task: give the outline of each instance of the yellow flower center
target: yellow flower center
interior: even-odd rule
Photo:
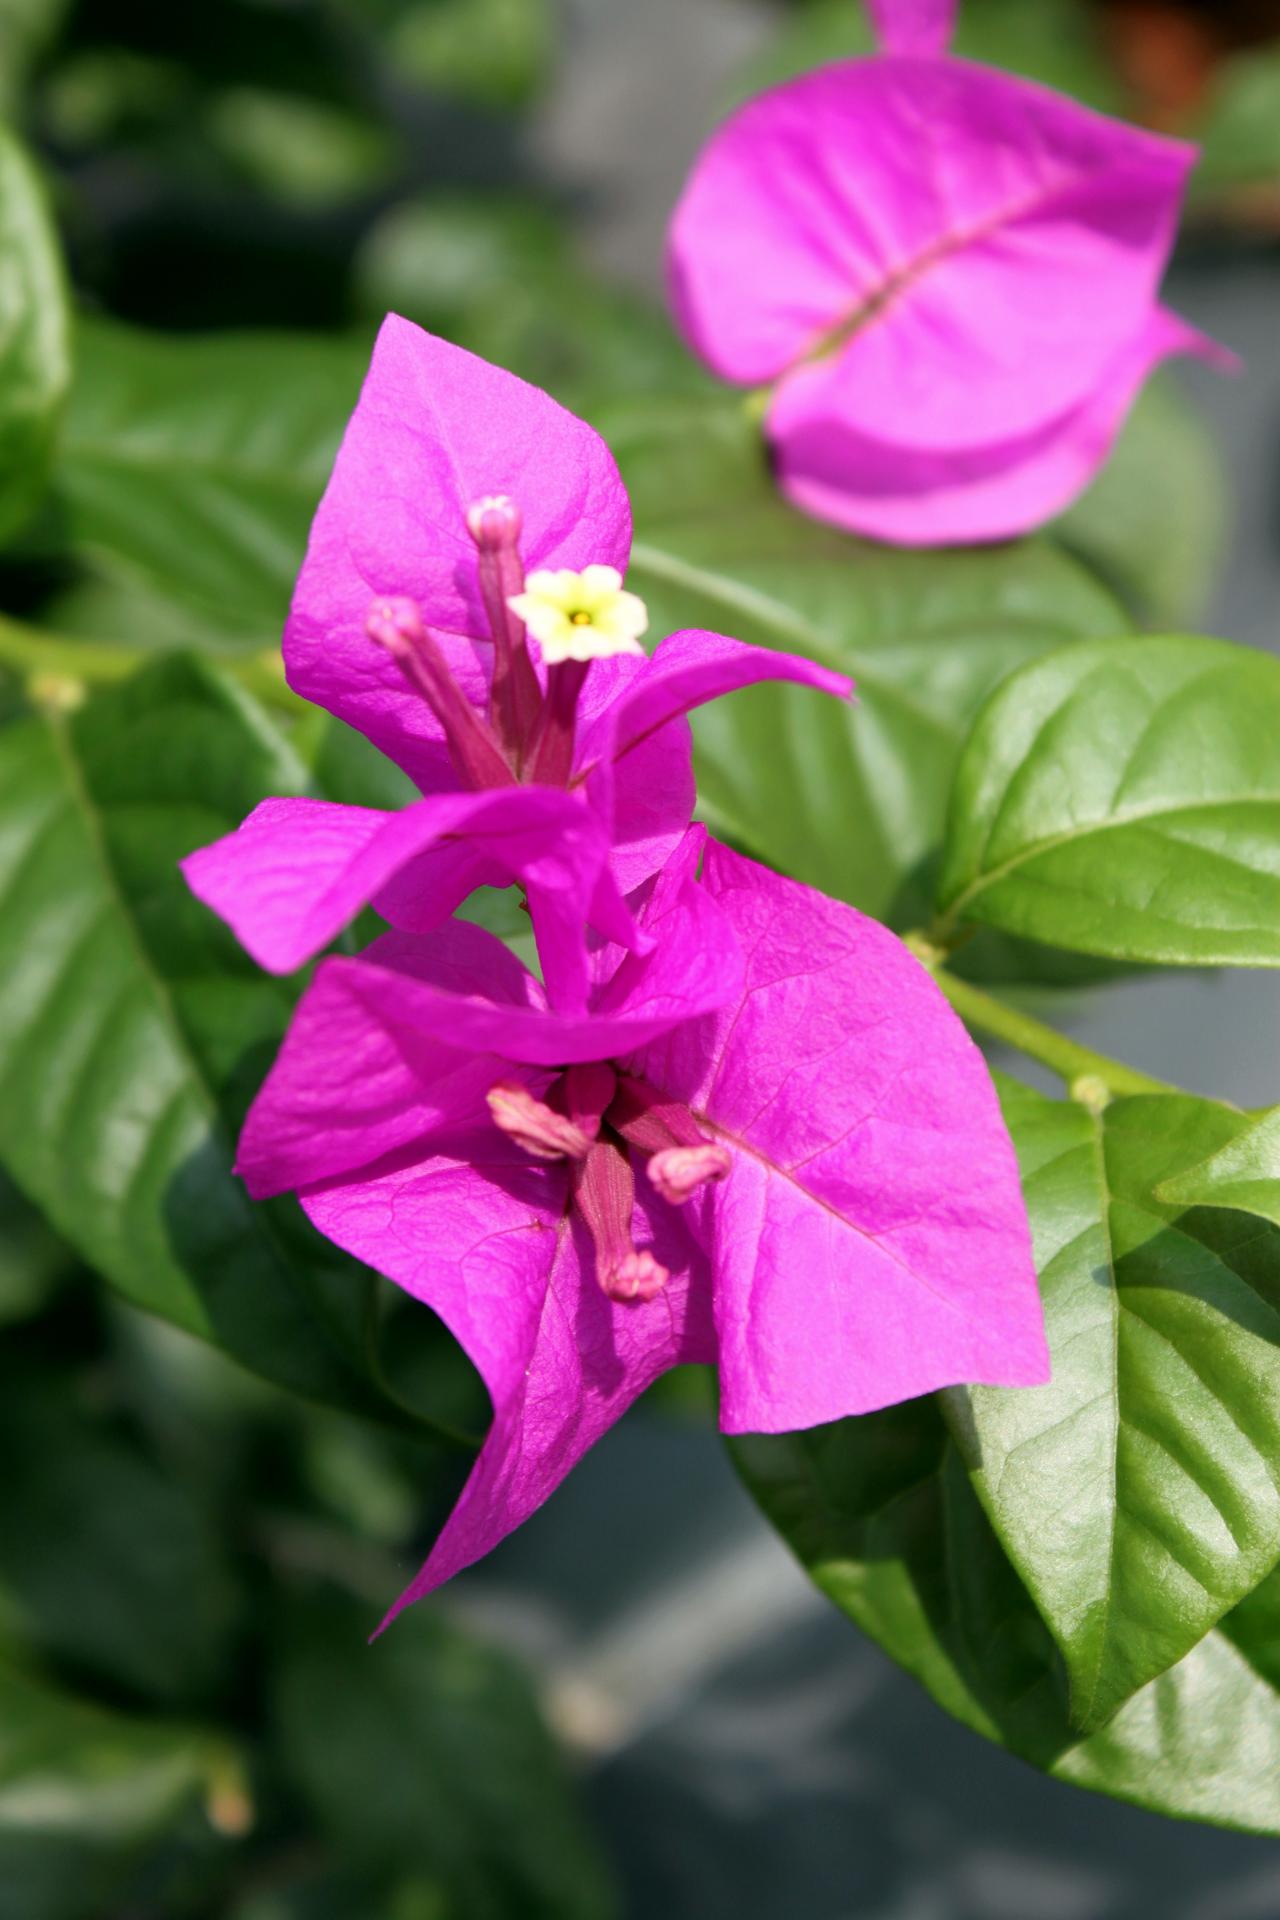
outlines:
[[[595,563],[578,572],[568,569],[534,571],[527,578],[524,590],[507,601],[539,646],[544,663],[554,666],[570,659],[583,662],[624,653],[641,654],[640,637],[648,626],[647,610],[641,598],[622,589],[622,575],[613,567]]]

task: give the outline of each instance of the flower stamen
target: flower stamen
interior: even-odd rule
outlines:
[[[603,1292],[616,1302],[644,1302],[653,1299],[665,1286],[671,1276],[648,1249],[636,1249],[630,1232],[635,1200],[634,1177],[627,1154],[614,1140],[604,1139],[595,1142],[584,1160],[573,1162],[570,1175],[575,1206],[590,1230],[595,1246],[597,1280]]]
[[[405,597],[391,596],[374,601],[366,618],[366,633],[392,656],[409,684],[424,698],[441,725],[453,765],[463,786],[475,790],[515,784],[512,767],[489,727],[473,707],[456,680],[437,640],[423,623],[417,603]]]
[[[593,1137],[571,1119],[533,1096],[523,1083],[507,1081],[497,1083],[489,1089],[486,1099],[493,1122],[527,1153],[536,1158],[549,1160],[585,1158],[591,1147]]]
[[[519,543],[523,520],[517,503],[506,495],[489,495],[476,500],[466,512],[466,525],[477,547],[479,584],[494,647],[488,717],[516,767],[520,767],[540,713],[543,698],[527,644],[525,626],[512,604],[521,597],[525,583]]]

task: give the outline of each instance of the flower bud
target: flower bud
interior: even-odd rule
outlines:
[[[507,495],[490,495],[478,499],[466,511],[467,527],[477,546],[483,551],[496,551],[502,548],[514,548],[519,540],[522,528],[522,518],[517,504]]]

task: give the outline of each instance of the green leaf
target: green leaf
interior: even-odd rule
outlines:
[[[236,1595],[217,1535],[187,1484],[180,1484],[118,1432],[101,1413],[90,1413],[66,1378],[14,1368],[5,1374],[0,1403],[0,1453],[7,1465],[0,1482],[0,1588],[6,1612],[35,1648],[111,1684],[181,1706],[217,1688],[227,1671]],[[93,1605],[83,1600],[86,1568],[92,1581]]]
[[[0,540],[8,538],[31,513],[44,491],[54,443],[71,375],[70,314],[60,251],[42,186],[29,157],[13,133],[0,124],[0,373]]]
[[[1031,9],[1021,0],[968,0],[957,19],[952,48],[961,57],[1000,67],[1072,95],[1107,112],[1124,110],[1114,73],[1078,0],[1041,0]],[[864,10],[850,5],[848,0],[810,0],[802,7],[790,9],[786,27],[775,36],[764,54],[751,62],[736,93],[739,97],[798,75],[818,65],[873,52],[876,42]]]
[[[518,107],[534,92],[546,69],[553,43],[553,20],[546,0],[415,0],[396,9],[397,16],[387,36],[388,52],[396,71],[432,91],[495,109]]]
[[[1260,184],[1271,187],[1280,171],[1280,48],[1274,42],[1242,52],[1221,63],[1215,74],[1207,118],[1197,132],[1202,145],[1201,157],[1192,177],[1191,188],[1195,196],[1206,198],[1237,188]]]
[[[1102,1725],[1126,1698],[1182,1657],[1280,1558],[1280,1232],[1217,1209],[1184,1210],[1155,1200],[1158,1183],[1240,1133],[1244,1115],[1192,1097],[1156,1096],[1118,1100],[1098,1115],[1006,1082],[1004,1111],[1020,1157],[1054,1366],[1052,1384],[1031,1390],[957,1389],[943,1397],[955,1437],[998,1534],[1063,1650],[1070,1680],[1072,1723],[1086,1729]]]
[[[1010,677],[979,714],[956,776],[939,897],[947,922],[978,921],[1056,946],[1122,960],[1191,965],[1280,965],[1280,794],[1274,746],[1280,727],[1280,661],[1257,651],[1203,638],[1126,639],[1069,648]]]
[[[539,1718],[528,1684],[511,1660],[465,1635],[430,1608],[420,1607],[390,1633],[367,1646],[370,1621],[364,1608],[331,1592],[317,1592],[284,1613],[274,1673],[276,1716],[283,1766],[310,1803],[344,1864],[427,1874],[443,1882],[467,1920],[504,1920],[510,1913],[537,1920],[600,1920],[613,1912],[613,1902],[573,1801],[559,1756]]]
[[[1083,1737],[1068,1723],[1065,1681],[1052,1639],[1000,1548],[934,1402],[927,1399],[806,1432],[734,1441],[732,1455],[752,1491],[820,1588],[958,1719],[1056,1777],[1163,1813],[1273,1834],[1280,1833],[1280,1698],[1260,1666],[1258,1626],[1231,1614],[1176,1665],[1129,1699],[1106,1728]]]
[[[1142,391],[1109,459],[1085,494],[1047,530],[1113,588],[1139,622],[1165,628],[1198,622],[1213,590],[1223,546],[1226,520],[1225,486],[1214,441],[1171,377],[1157,377]]]
[[[1227,1208],[1253,1214],[1280,1226],[1280,1106],[1264,1113],[1200,1163],[1164,1180],[1157,1190],[1159,1200],[1173,1205]]]
[[[67,720],[31,718],[0,732],[0,997],[7,1011],[0,1043],[0,1159],[68,1240],[132,1302],[214,1342],[249,1369],[308,1397],[383,1418],[406,1418],[381,1388],[372,1356],[378,1298],[376,1281],[310,1231],[293,1202],[253,1205],[231,1171],[233,1134],[268,1064],[291,1007],[291,988],[260,973],[216,919],[189,895],[176,868],[180,856],[235,826],[263,794],[299,791],[305,773],[249,700],[208,668],[174,656],[101,696]]]
[[[700,625],[752,643],[800,652],[853,675],[859,694],[853,707],[806,690],[768,685],[738,694],[695,715],[700,809],[713,827],[781,870],[900,925],[927,917],[928,869],[941,841],[947,793],[966,728],[984,698],[1012,669],[1067,640],[1117,631],[1122,619],[1110,598],[1080,567],[1043,541],[968,553],[911,553],[865,544],[814,524],[767,497],[659,520],[638,513],[629,584],[647,600],[654,634]],[[642,475],[636,496],[651,491]]]
[[[80,328],[77,372],[54,483],[69,542],[105,572],[197,616],[225,647],[276,646],[311,520],[367,363],[367,344],[281,335],[228,335],[175,339],[87,320]]]
[[[1259,1674],[1280,1694],[1280,1565],[1236,1607],[1223,1623],[1222,1630]]]
[[[36,1677],[0,1663],[0,1920],[82,1920],[86,1914],[113,1911],[112,1896],[137,1855],[170,1829],[199,1796],[242,1795],[236,1762],[224,1742],[197,1730],[142,1721],[85,1704]]]
[[[68,10],[70,0],[0,0],[0,114],[11,118],[17,110],[30,67],[55,37]]]
[[[26,1319],[42,1311],[61,1280],[74,1263],[74,1256],[14,1187],[9,1179],[0,1171],[0,1328]]]
[[[243,176],[285,204],[306,211],[352,200],[384,186],[395,165],[395,144],[385,120],[375,120],[329,102],[286,91],[251,85],[223,88],[212,97],[205,113],[211,144],[227,156]]]

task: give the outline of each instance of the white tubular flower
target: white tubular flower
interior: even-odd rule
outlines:
[[[543,659],[549,666],[572,660],[584,662],[623,653],[642,654],[639,638],[648,628],[647,608],[639,597],[622,589],[622,575],[612,566],[593,563],[579,573],[568,569],[535,571],[527,576],[524,592],[511,596],[507,602],[539,645]]]

